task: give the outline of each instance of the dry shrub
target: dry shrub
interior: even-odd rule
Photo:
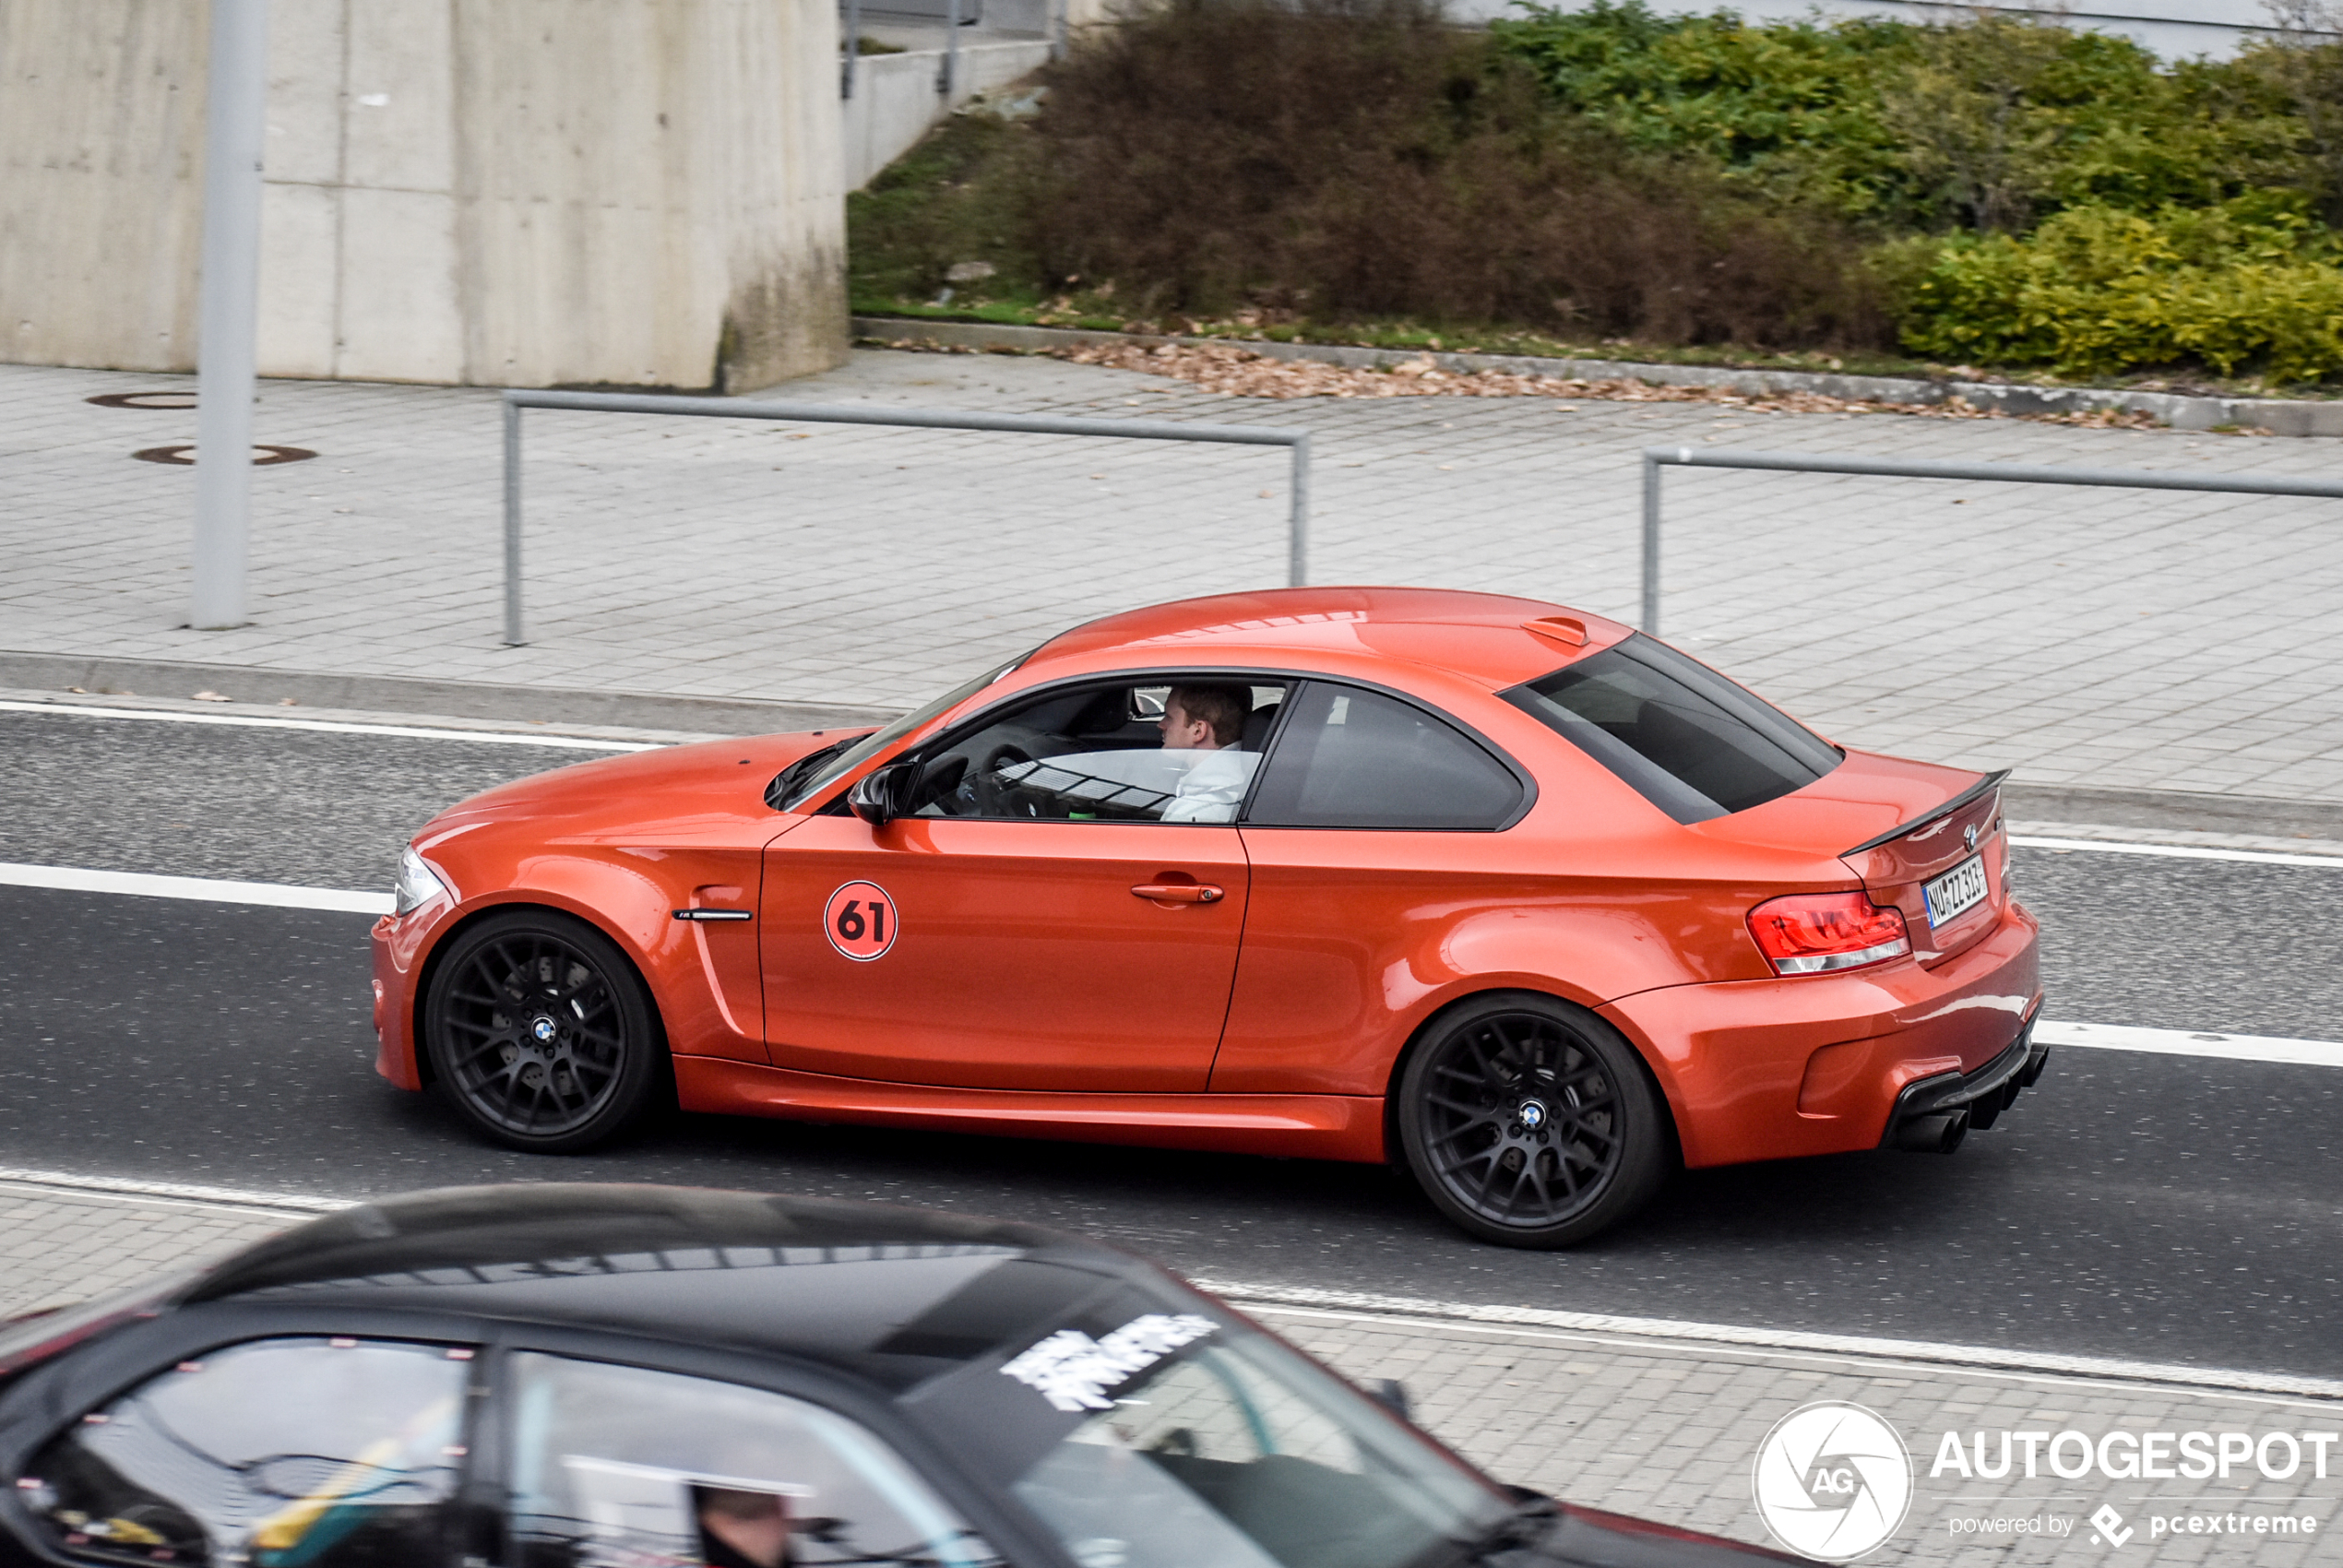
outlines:
[[[1886,340],[1885,315],[1844,221],[1816,209],[1772,206],[1697,165],[1641,157],[1583,119],[1548,105],[1525,70],[1492,50],[1484,34],[1448,26],[1434,0],[1162,0],[1089,38],[1055,69],[1026,175],[1029,241],[1048,287],[1112,278],[1139,314],[1216,314],[1243,303],[1324,318],[1392,315],[1456,323],[1504,322],[1659,341],[1852,346]]]

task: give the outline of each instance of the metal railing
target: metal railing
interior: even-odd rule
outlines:
[[[2235,474],[2213,474],[1924,459],[1908,460],[1724,449],[1706,450],[1683,446],[1651,446],[1644,450],[1641,631],[1659,636],[1661,551],[1661,469],[1666,466],[1753,469],[2000,482],[2016,482],[2301,496],[2343,500],[2343,481]]]
[[[531,409],[1086,436],[1102,438],[1284,446],[1290,449],[1288,585],[1303,587],[1307,582],[1309,432],[1286,428],[1040,416],[866,406],[813,405],[670,396],[507,390],[503,395],[504,445],[505,641],[509,647],[525,645],[522,591],[521,412]]]

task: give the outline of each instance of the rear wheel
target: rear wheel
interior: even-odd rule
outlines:
[[[1582,1010],[1534,993],[1513,992],[1475,999],[1443,1017],[1414,1052],[1401,1079],[1397,1119],[1409,1168],[1428,1196],[1452,1221],[1483,1240],[1526,1248],[1556,1248],[1586,1240],[1626,1218],[1655,1195],[1673,1163],[1665,1107],[1632,1047],[1612,1028]]]
[[[432,977],[423,1009],[424,1043],[440,1083],[465,1116],[489,1136],[511,1147],[542,1153],[576,1153],[609,1140],[636,1120],[651,1104],[665,1048],[654,1006],[636,971],[614,943],[585,922],[551,910],[529,909],[489,916],[458,934]]]

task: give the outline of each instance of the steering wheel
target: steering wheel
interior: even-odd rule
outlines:
[[[1012,814],[1006,809],[1008,802],[1018,787],[1016,781],[1001,779],[1001,769],[1032,762],[1030,755],[1016,744],[1005,744],[994,747],[975,774],[976,794],[983,814],[995,816]]]
[[[921,800],[918,814],[938,814],[946,816],[968,816],[976,814],[975,792],[968,781],[969,758],[947,755],[924,764],[919,792]]]

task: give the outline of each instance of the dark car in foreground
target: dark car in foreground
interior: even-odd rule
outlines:
[[[1721,1566],[1776,1555],[1505,1489],[1246,1318],[1129,1255],[1041,1229],[866,1205],[657,1186],[531,1185],[427,1192],[339,1211],[148,1291],[19,1321],[0,1333],[0,1562],[208,1564],[224,1568],[777,1568],[780,1564],[932,1564],[938,1568],[1430,1568],[1483,1562]]]

